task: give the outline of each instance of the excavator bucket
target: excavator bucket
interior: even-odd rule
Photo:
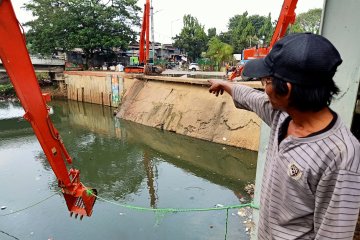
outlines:
[[[97,194],[97,190],[95,189],[86,189],[86,188],[82,186],[81,188],[83,188],[77,190],[75,195],[69,194],[64,191],[63,192],[66,203],[71,217],[74,213],[76,219],[80,214],[80,219],[82,219],[84,215],[89,216],[91,216],[96,199]]]
[[[80,220],[82,220],[83,216],[91,216],[93,209],[97,196],[97,190],[95,189],[88,188],[83,185],[80,180],[80,171],[76,169],[69,169],[69,177],[71,181],[70,185],[65,185],[59,181],[59,187],[61,187],[71,217],[74,213],[76,219],[80,214]]]

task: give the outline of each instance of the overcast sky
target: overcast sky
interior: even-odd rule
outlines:
[[[217,33],[227,30],[227,26],[229,19],[237,14],[241,14],[247,10],[250,15],[257,14],[267,16],[270,11],[273,20],[277,19],[279,15],[282,6],[283,0],[199,0],[151,0],[155,11],[154,17],[155,41],[165,43],[171,43],[171,36],[174,36],[180,32],[183,25],[182,22],[182,17],[186,14],[190,14],[198,19],[201,24],[205,26],[205,32],[209,28],[214,27],[217,29]],[[310,8],[323,8],[323,0],[299,0],[297,5],[296,12],[297,14],[308,11]],[[14,0],[12,1],[16,14],[21,24],[31,19],[31,14],[20,8],[26,0]],[[146,0],[139,0],[138,5],[142,8]]]

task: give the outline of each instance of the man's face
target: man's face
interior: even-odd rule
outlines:
[[[272,78],[270,77],[265,77],[260,79],[261,82],[264,87],[265,92],[268,96],[270,102],[273,108],[276,109],[280,110],[285,111],[288,106],[288,96],[281,96],[277,94],[276,93],[273,87],[272,82]]]

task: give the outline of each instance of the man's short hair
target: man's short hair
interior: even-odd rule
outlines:
[[[291,83],[292,86],[289,99],[289,107],[292,107],[302,112],[317,112],[326,107],[330,105],[335,95],[339,94],[339,89],[333,80],[327,81],[321,85],[317,85],[313,86]],[[274,77],[272,79],[272,86],[276,94],[283,96],[288,94],[289,90],[287,82],[278,78]]]

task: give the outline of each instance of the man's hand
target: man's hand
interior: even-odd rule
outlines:
[[[208,81],[211,85],[209,89],[209,92],[215,94],[216,96],[216,98],[219,94],[220,93],[222,95],[224,91],[224,89],[222,85],[223,80],[208,80]]]
[[[221,96],[224,92],[225,91],[229,93],[231,96],[232,84],[226,81],[220,80],[208,80],[208,81],[211,85],[209,89],[209,92],[215,94],[216,96],[216,97],[220,94]]]

